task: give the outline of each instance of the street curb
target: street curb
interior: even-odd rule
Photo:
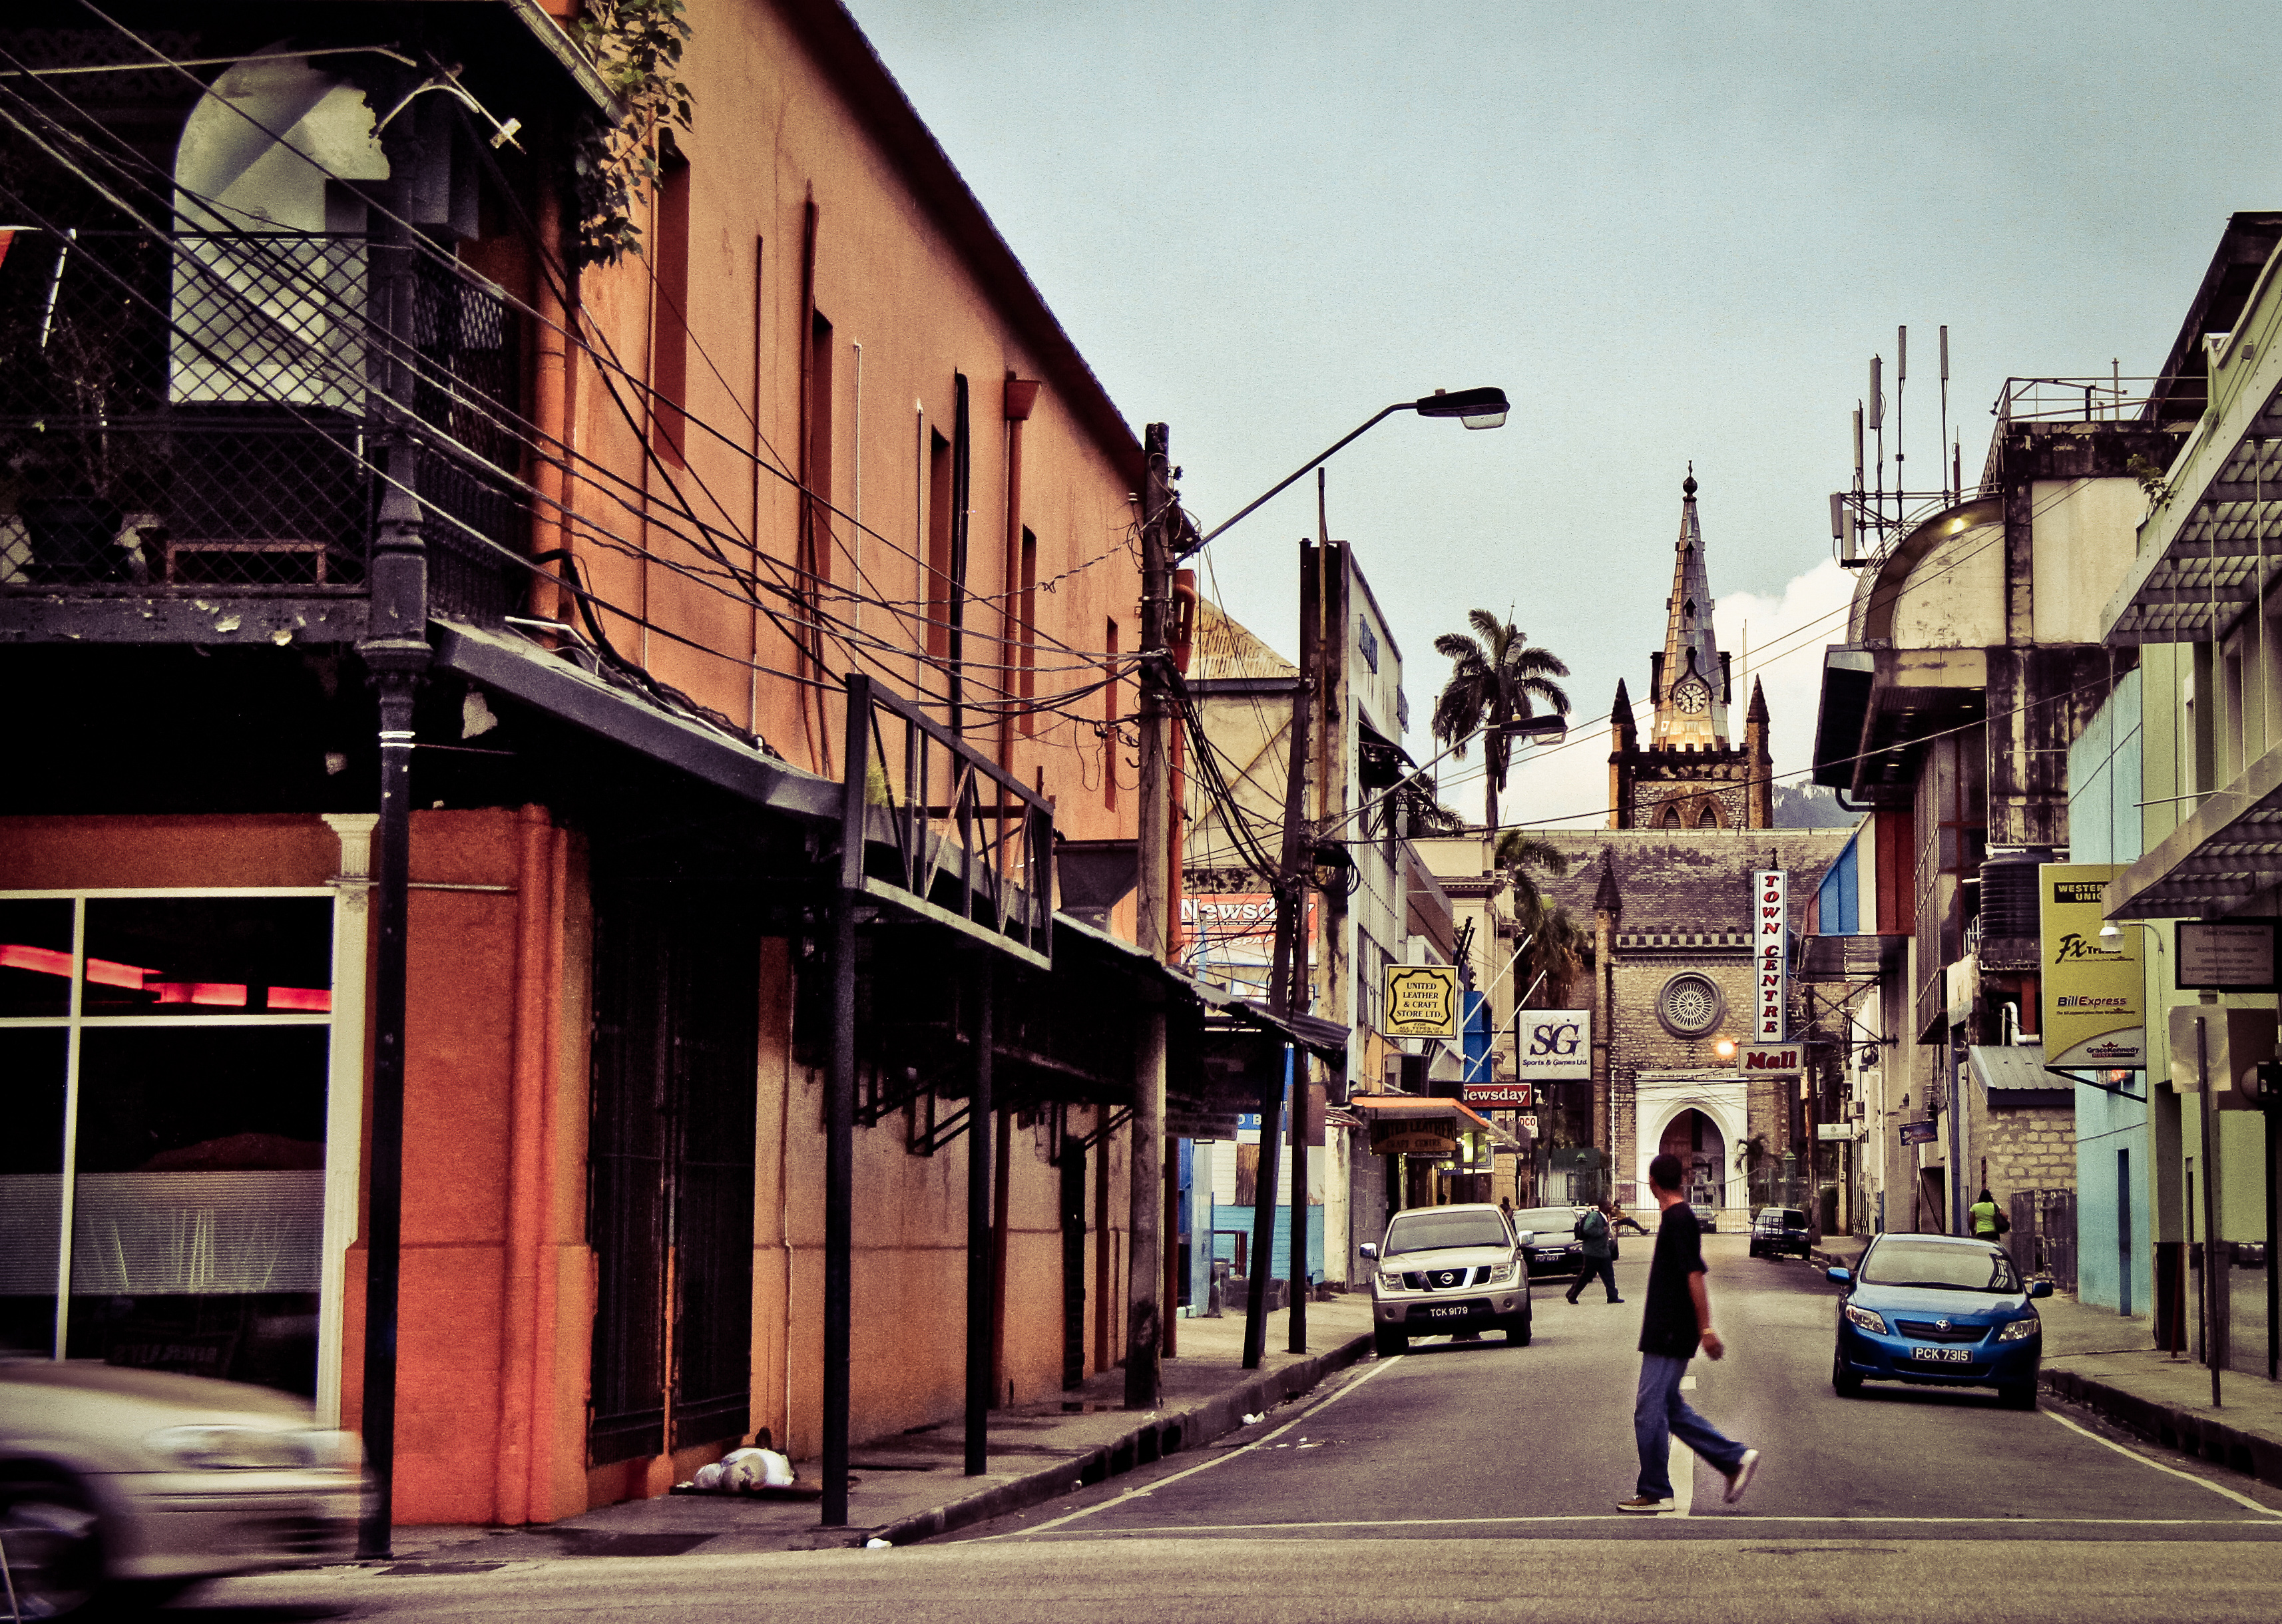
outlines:
[[[2075,1371],[2045,1369],[2040,1374],[2041,1388],[2055,1396],[2082,1404],[2155,1444],[2227,1466],[2270,1485],[2282,1486],[2282,1441],[2247,1431],[2181,1406],[2134,1395],[2119,1387]]]
[[[1191,1449],[1237,1428],[1247,1414],[1263,1413],[1277,1403],[1316,1386],[1323,1378],[1358,1361],[1372,1349],[1373,1336],[1364,1333],[1323,1353],[1299,1361],[1187,1410],[1160,1417],[1126,1433],[1106,1446],[876,1528],[865,1537],[900,1546],[983,1521],[1067,1494],[1073,1484],[1091,1485],[1185,1449]]]

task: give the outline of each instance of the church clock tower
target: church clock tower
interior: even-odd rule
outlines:
[[[1612,828],[1753,829],[1771,826],[1773,798],[1766,707],[1755,679],[1740,743],[1730,736],[1731,694],[1728,657],[1718,651],[1692,467],[1681,487],[1683,500],[1664,646],[1649,657],[1651,719],[1647,746],[1642,748],[1626,687],[1620,681],[1612,722]]]

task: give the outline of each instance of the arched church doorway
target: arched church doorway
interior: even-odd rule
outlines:
[[[1688,1202],[1717,1207],[1726,1206],[1727,1153],[1725,1138],[1716,1122],[1701,1111],[1691,1108],[1683,1111],[1665,1128],[1658,1151],[1678,1156],[1687,1170],[1685,1194]]]

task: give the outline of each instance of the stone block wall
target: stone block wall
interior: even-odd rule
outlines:
[[[1988,1186],[2000,1202],[2019,1191],[2074,1189],[2076,1182],[2076,1150],[2073,1108],[2065,1105],[1988,1110],[1975,1125],[1973,1152],[1976,1172],[1983,1158],[1986,1161]]]

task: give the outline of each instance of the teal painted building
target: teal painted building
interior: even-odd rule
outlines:
[[[2138,1073],[2126,1086],[2137,1098],[2080,1082],[2076,1090],[2078,1297],[2081,1302],[2126,1314],[2146,1315],[2153,1303],[2153,1248],[2150,1243],[2151,1144],[2146,1073]],[[2142,699],[2144,672],[2135,669],[2123,677],[2069,751],[2069,857],[2074,862],[2128,864],[2143,855],[2146,784]]]

